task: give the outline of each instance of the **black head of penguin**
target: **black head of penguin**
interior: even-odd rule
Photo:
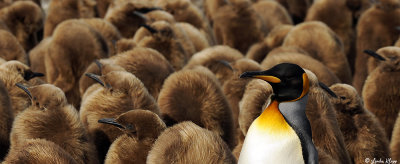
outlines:
[[[266,81],[272,86],[274,94],[273,98],[280,102],[289,101],[295,101],[301,98],[308,93],[309,87],[309,83],[308,78],[304,70],[299,66],[295,64],[287,63],[282,63],[275,66],[268,70],[263,71],[245,72],[239,78],[244,78],[248,77],[261,79]]]

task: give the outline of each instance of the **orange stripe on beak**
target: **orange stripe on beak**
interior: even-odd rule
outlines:
[[[274,76],[259,75],[257,75],[253,77],[256,78],[264,80],[268,82],[275,83],[280,83],[281,81],[280,79]]]

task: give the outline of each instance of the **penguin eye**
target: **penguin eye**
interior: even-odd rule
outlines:
[[[133,126],[130,124],[126,126],[126,129],[131,130],[133,129]]]

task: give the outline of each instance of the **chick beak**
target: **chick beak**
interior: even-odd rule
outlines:
[[[24,78],[27,82],[28,81],[33,78],[38,77],[42,77],[45,75],[43,73],[33,72],[29,70],[24,73]]]
[[[224,60],[217,60],[218,63],[220,63],[228,68],[233,71],[234,71],[233,67],[231,65],[228,61]]]
[[[366,54],[371,56],[379,60],[384,61],[385,61],[385,58],[373,51],[369,50],[364,50],[364,54],[365,52]]]
[[[99,119],[98,122],[99,123],[109,124],[117,127],[123,129],[125,129],[125,127],[120,124],[116,122],[114,118],[102,118],[104,119]]]
[[[146,16],[142,13],[138,11],[133,11],[133,14],[146,21],[148,20]]]
[[[102,73],[102,69],[103,65],[97,60],[94,61],[98,68],[99,68],[100,74]]]
[[[15,83],[17,84],[15,85],[21,89],[26,92],[26,94],[30,97],[28,98],[32,99],[32,96],[30,92],[27,87],[19,83]]]
[[[148,25],[144,24],[140,25],[145,28],[150,32],[153,34],[159,32],[157,30],[153,28]]]
[[[335,98],[337,98],[337,95],[327,86],[323,83],[321,82],[319,82],[319,86],[324,90],[330,95]]]
[[[85,75],[90,78],[94,80],[100,84],[104,87],[106,87],[105,83],[100,79],[100,76],[90,73],[86,73]]]
[[[268,71],[252,71],[250,72],[245,72],[239,76],[241,77],[239,78],[255,78],[264,80],[271,83],[279,83],[282,81],[279,78],[272,75],[270,75],[269,76]]]

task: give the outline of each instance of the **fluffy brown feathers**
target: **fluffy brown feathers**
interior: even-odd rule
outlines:
[[[365,163],[365,158],[370,158],[385,159],[389,157],[389,143],[384,130],[380,124],[378,120],[372,113],[365,109],[363,107],[362,101],[355,88],[349,85],[345,84],[335,84],[329,88],[339,97],[335,98],[331,98],[332,105],[335,105],[338,123],[339,123],[340,129],[343,134],[347,149],[353,162],[358,164]]]
[[[192,163],[196,164],[205,163],[227,163],[232,164],[237,162],[235,158],[230,151],[228,147],[220,137],[214,133],[208,130],[204,129],[193,123],[188,121],[186,121],[179,124],[173,126],[165,130],[158,138],[150,152],[148,157],[147,163],[153,164],[154,163],[171,164],[169,163]]]
[[[166,122],[169,125],[184,121],[191,121],[202,127],[208,129],[218,135],[227,143],[230,148],[233,148],[235,144],[235,135],[233,125],[232,113],[229,104],[222,91],[219,83],[213,73],[206,68],[202,67],[197,67],[192,70],[184,70],[176,72],[168,77],[165,82],[159,96],[158,101],[163,118]]]

